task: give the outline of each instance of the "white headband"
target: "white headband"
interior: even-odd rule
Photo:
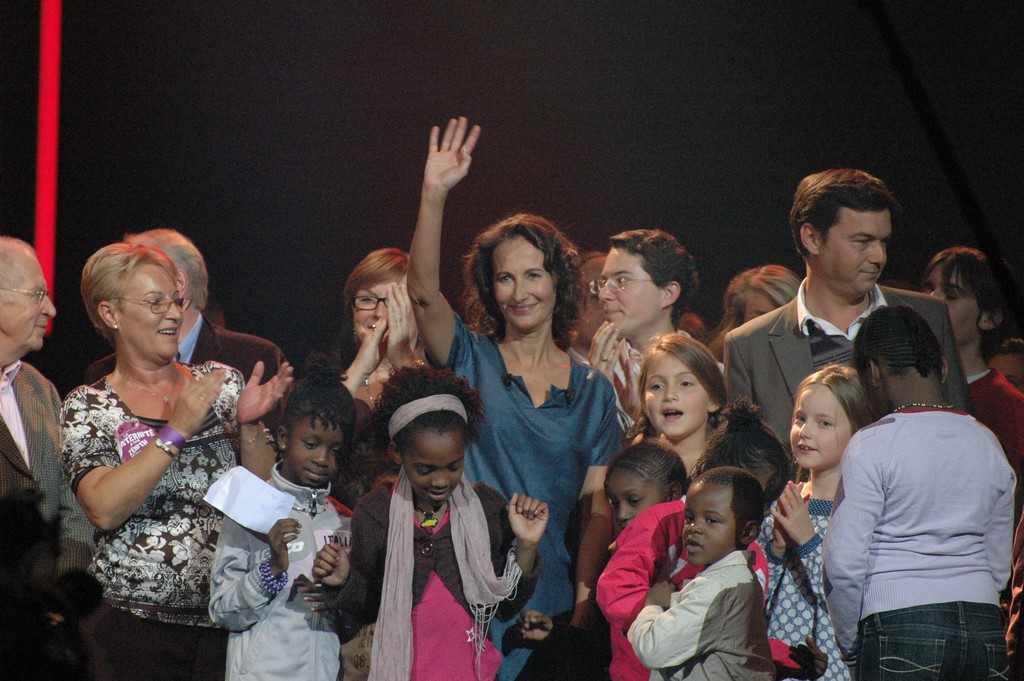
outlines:
[[[438,411],[450,411],[459,415],[464,421],[468,423],[467,413],[463,404],[456,396],[449,394],[438,394],[417,399],[403,405],[397,409],[389,421],[388,428],[389,437],[394,440],[395,435],[416,418],[423,414]]]

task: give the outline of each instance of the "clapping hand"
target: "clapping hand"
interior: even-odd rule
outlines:
[[[801,487],[790,481],[779,497],[776,506],[772,511],[774,522],[774,531],[772,543],[772,551],[779,557],[783,556],[787,546],[794,548],[801,546],[814,537],[816,532],[807,510],[807,500],[803,497]]]
[[[213,403],[217,398],[227,377],[226,372],[222,370],[213,370],[195,381],[189,381],[181,391],[168,424],[187,438],[191,437],[202,425]]]
[[[288,362],[283,362],[280,366],[276,375],[265,383],[261,384],[265,368],[263,361],[257,361],[249,378],[239,396],[237,411],[237,416],[239,424],[249,424],[254,423],[273,408],[287,392],[293,380],[293,370]]]
[[[395,369],[410,365],[417,359],[414,350],[417,334],[416,324],[413,311],[406,284],[402,282],[389,284],[386,292],[387,304],[387,320],[388,332],[386,340],[386,358]]]

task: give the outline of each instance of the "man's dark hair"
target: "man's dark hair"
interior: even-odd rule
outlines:
[[[673,326],[677,326],[680,318],[687,310],[696,292],[698,284],[698,276],[694,259],[685,248],[671,235],[661,230],[648,230],[625,231],[610,238],[610,246],[640,257],[644,271],[649,275],[656,286],[663,287],[673,281],[678,282],[681,290],[672,308],[671,319]]]
[[[795,193],[789,219],[792,234],[798,253],[806,258],[808,253],[802,243],[800,232],[803,224],[809,223],[816,229],[823,239],[827,239],[828,231],[837,222],[840,209],[845,208],[861,212],[876,212],[888,210],[894,219],[901,211],[899,203],[881,180],[863,171],[854,169],[831,169],[807,176],[799,184]]]
[[[930,288],[927,281],[934,271],[938,271],[946,298],[952,298],[961,292],[976,299],[979,312],[992,315],[995,329],[979,329],[982,341],[981,350],[986,360],[990,357],[1003,339],[1013,335],[1012,323],[1008,316],[1008,308],[987,256],[980,250],[962,246],[954,246],[938,252],[926,266],[921,284],[927,292]],[[952,281],[955,276],[958,282],[955,286]]]

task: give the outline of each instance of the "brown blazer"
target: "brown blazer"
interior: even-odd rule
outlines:
[[[783,442],[788,445],[795,391],[803,379],[815,371],[808,339],[798,325],[797,304],[794,300],[739,327],[726,335],[724,353],[725,375],[729,400],[745,396],[761,406],[762,414]],[[939,339],[947,365],[947,377],[943,387],[947,401],[958,409],[971,413],[971,404],[966,381],[956,346],[946,305],[938,299],[914,292],[882,287],[882,292],[888,305],[908,305],[923,316]]]
[[[65,479],[59,466],[60,400],[55,387],[32,366],[23,362],[14,382],[14,390],[24,426],[31,464],[30,470],[4,422],[0,418],[0,496],[19,490],[30,490],[40,494],[39,508],[44,520],[58,523],[59,553],[55,563],[49,556],[40,556],[41,560],[36,562],[35,575],[45,579],[51,579],[73,568],[84,569],[92,559],[93,528],[89,523]]]

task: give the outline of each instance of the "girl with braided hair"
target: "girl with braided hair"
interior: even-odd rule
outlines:
[[[369,679],[375,681],[494,679],[502,658],[487,636],[491,618],[511,619],[532,594],[541,567],[537,551],[548,520],[548,505],[518,492],[508,501],[483,482],[472,486],[462,472],[467,446],[476,437],[482,414],[477,394],[467,383],[450,372],[419,366],[400,369],[383,387],[371,423],[379,445],[401,460],[398,480],[393,489],[379,488],[360,501],[353,518],[351,555],[338,544],[328,544],[317,555],[312,572],[325,586],[339,590],[326,599],[330,608],[354,615],[364,622],[376,621]]]
[[[520,681],[580,678],[595,679],[607,678],[610,661],[612,678],[623,678],[619,672],[623,660],[635,660],[635,655],[621,628],[610,632],[606,626],[596,627],[592,630],[582,630],[563,622],[564,617],[553,617],[535,610],[525,610],[520,617],[520,631],[525,640],[544,641],[534,651],[519,677]],[[615,535],[619,533],[646,510],[656,505],[668,506],[667,502],[680,504],[679,500],[688,482],[685,468],[679,456],[671,449],[655,439],[647,438],[625,448],[612,458],[605,483],[605,494],[611,504]]]
[[[842,458],[839,487],[824,543],[827,604],[840,650],[855,679],[872,679],[912,671],[916,679],[1009,679],[999,594],[1009,576],[1015,477],[995,436],[973,418],[944,402],[942,390],[945,368],[938,341],[923,318],[910,307],[892,306],[878,309],[868,317],[854,342],[853,357],[858,374],[881,418],[853,435]]]

